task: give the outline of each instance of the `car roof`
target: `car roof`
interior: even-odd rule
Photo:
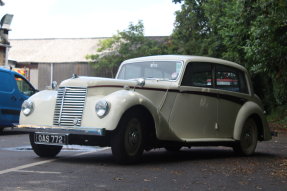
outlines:
[[[9,70],[11,69],[5,66],[0,66],[0,71],[10,72],[11,73],[16,74],[23,77],[24,79],[25,77],[24,76],[12,70]]]
[[[136,58],[130,59],[127,60],[122,63],[123,64],[135,62],[150,61],[182,61],[186,64],[192,61],[195,62],[208,62],[226,65],[226,66],[230,66],[241,70],[246,71],[246,69],[242,66],[234,62],[229,61],[221,59],[209,57],[202,56],[184,55],[157,55],[155,56],[149,56]]]

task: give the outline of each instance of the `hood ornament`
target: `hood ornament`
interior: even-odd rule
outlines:
[[[143,78],[139,78],[137,79],[136,80],[137,84],[135,84],[139,87],[141,87],[145,86],[145,79]]]
[[[57,81],[53,81],[51,84],[51,87],[54,91],[56,89],[58,84],[57,85]]]

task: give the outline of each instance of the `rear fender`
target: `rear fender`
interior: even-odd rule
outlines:
[[[266,118],[260,106],[253,102],[246,102],[241,108],[238,113],[237,116],[234,129],[233,138],[236,140],[240,140],[241,133],[243,128],[244,124],[248,118],[255,116],[256,116],[258,120],[260,120],[261,123],[259,124],[257,123],[258,128],[259,132],[262,132],[262,140],[269,140],[271,139],[271,135],[270,130],[267,123]]]

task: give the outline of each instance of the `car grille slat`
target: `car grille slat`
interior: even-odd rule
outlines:
[[[59,87],[58,91],[55,108],[54,113],[54,117],[53,124],[56,126],[65,126],[70,127],[81,126],[81,124],[85,102],[87,92],[87,88],[69,87]]]

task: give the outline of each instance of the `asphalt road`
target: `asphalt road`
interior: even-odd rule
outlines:
[[[140,164],[128,166],[123,166],[116,164],[113,160],[110,148],[80,147],[67,147],[54,159],[45,159],[39,158],[34,154],[29,145],[28,135],[12,132],[7,129],[0,137],[0,191],[55,191],[112,190],[139,191],[162,190],[166,191],[173,190],[256,190],[266,190],[287,191],[287,133],[279,133],[279,136],[268,142],[259,143],[256,154],[251,157],[242,157],[236,156],[230,148],[220,147],[194,147],[190,149],[187,148],[178,153],[169,153],[162,149],[158,149],[144,153],[143,160]]]

